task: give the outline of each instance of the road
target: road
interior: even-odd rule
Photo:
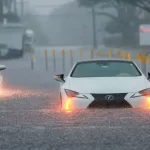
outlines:
[[[36,59],[33,71],[31,68],[31,59],[29,55],[26,55],[23,59],[6,61],[1,61],[0,63],[7,66],[7,70],[3,71],[2,74],[4,77],[4,86],[2,91],[0,94],[0,150],[78,150],[100,150],[98,149],[107,150],[124,150],[128,149],[133,150],[149,150],[150,146],[149,141],[150,137],[149,133],[150,129],[150,110],[130,109],[94,109],[69,112],[62,111],[58,106],[57,91],[58,83],[53,80],[53,73],[64,73],[62,69],[63,66],[61,52],[61,48],[51,48],[52,49],[56,49],[56,71],[54,68],[53,58],[51,54],[50,48],[42,47],[44,48],[37,48],[34,55]],[[63,49],[65,49],[67,53],[65,56],[65,75],[71,67],[69,54],[69,50],[72,49],[76,56],[74,54],[74,62],[81,59],[86,59],[90,57],[89,52],[84,50],[82,57],[79,57],[77,52],[71,46]],[[48,70],[45,69],[44,54],[44,49],[49,49]]]

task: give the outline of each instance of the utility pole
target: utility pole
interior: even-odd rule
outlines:
[[[97,47],[97,41],[96,28],[96,17],[95,8],[93,4],[92,9],[92,13],[93,27],[93,48],[96,49]]]
[[[23,20],[24,14],[24,0],[21,0],[21,17]]]

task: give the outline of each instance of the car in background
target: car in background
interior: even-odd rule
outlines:
[[[68,76],[64,78],[63,74],[54,76],[55,80],[60,82],[60,90],[59,88],[61,107],[67,110],[72,109],[99,108],[150,108],[150,83],[147,78],[139,68],[135,62],[126,60],[118,59],[103,59],[101,60],[95,60],[81,61],[76,63],[72,68]],[[150,77],[150,73],[148,73],[149,79]]]

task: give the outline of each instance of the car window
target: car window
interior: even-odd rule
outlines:
[[[141,74],[137,67],[131,62],[121,61],[96,61],[94,62],[84,62],[77,64],[71,74],[71,77],[122,77],[141,76]]]

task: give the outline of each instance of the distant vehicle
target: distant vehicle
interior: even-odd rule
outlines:
[[[17,23],[7,23],[7,22],[5,19],[3,24],[0,24],[0,43],[4,44],[5,46],[5,48],[7,44],[7,50],[6,48],[2,50],[0,52],[3,55],[0,55],[0,58],[10,58],[19,57],[23,57],[24,53],[30,50],[31,49],[33,49],[34,37],[34,32],[32,30],[26,29],[26,28],[23,24]]]
[[[2,43],[6,44],[8,49],[8,53],[4,53],[7,55],[3,56],[0,57],[7,57],[9,58],[12,57],[12,58],[17,57],[22,57],[24,53],[23,46],[23,36],[25,28],[24,27],[22,24],[14,23],[10,23],[4,22],[4,24],[0,24],[0,43]]]
[[[30,51],[31,49],[34,50],[34,44],[35,40],[34,31],[30,29],[26,29],[24,33],[24,37],[23,35],[24,41],[24,51]]]
[[[75,109],[95,108],[93,107],[108,108],[150,108],[150,83],[149,81],[150,77],[150,73],[148,74],[148,80],[139,68],[133,61],[124,60],[120,59],[104,59],[102,60],[96,60],[82,61],[75,64],[68,75],[65,79],[63,74],[54,76],[55,80],[61,82],[59,91],[60,95],[61,108],[68,110]]]

